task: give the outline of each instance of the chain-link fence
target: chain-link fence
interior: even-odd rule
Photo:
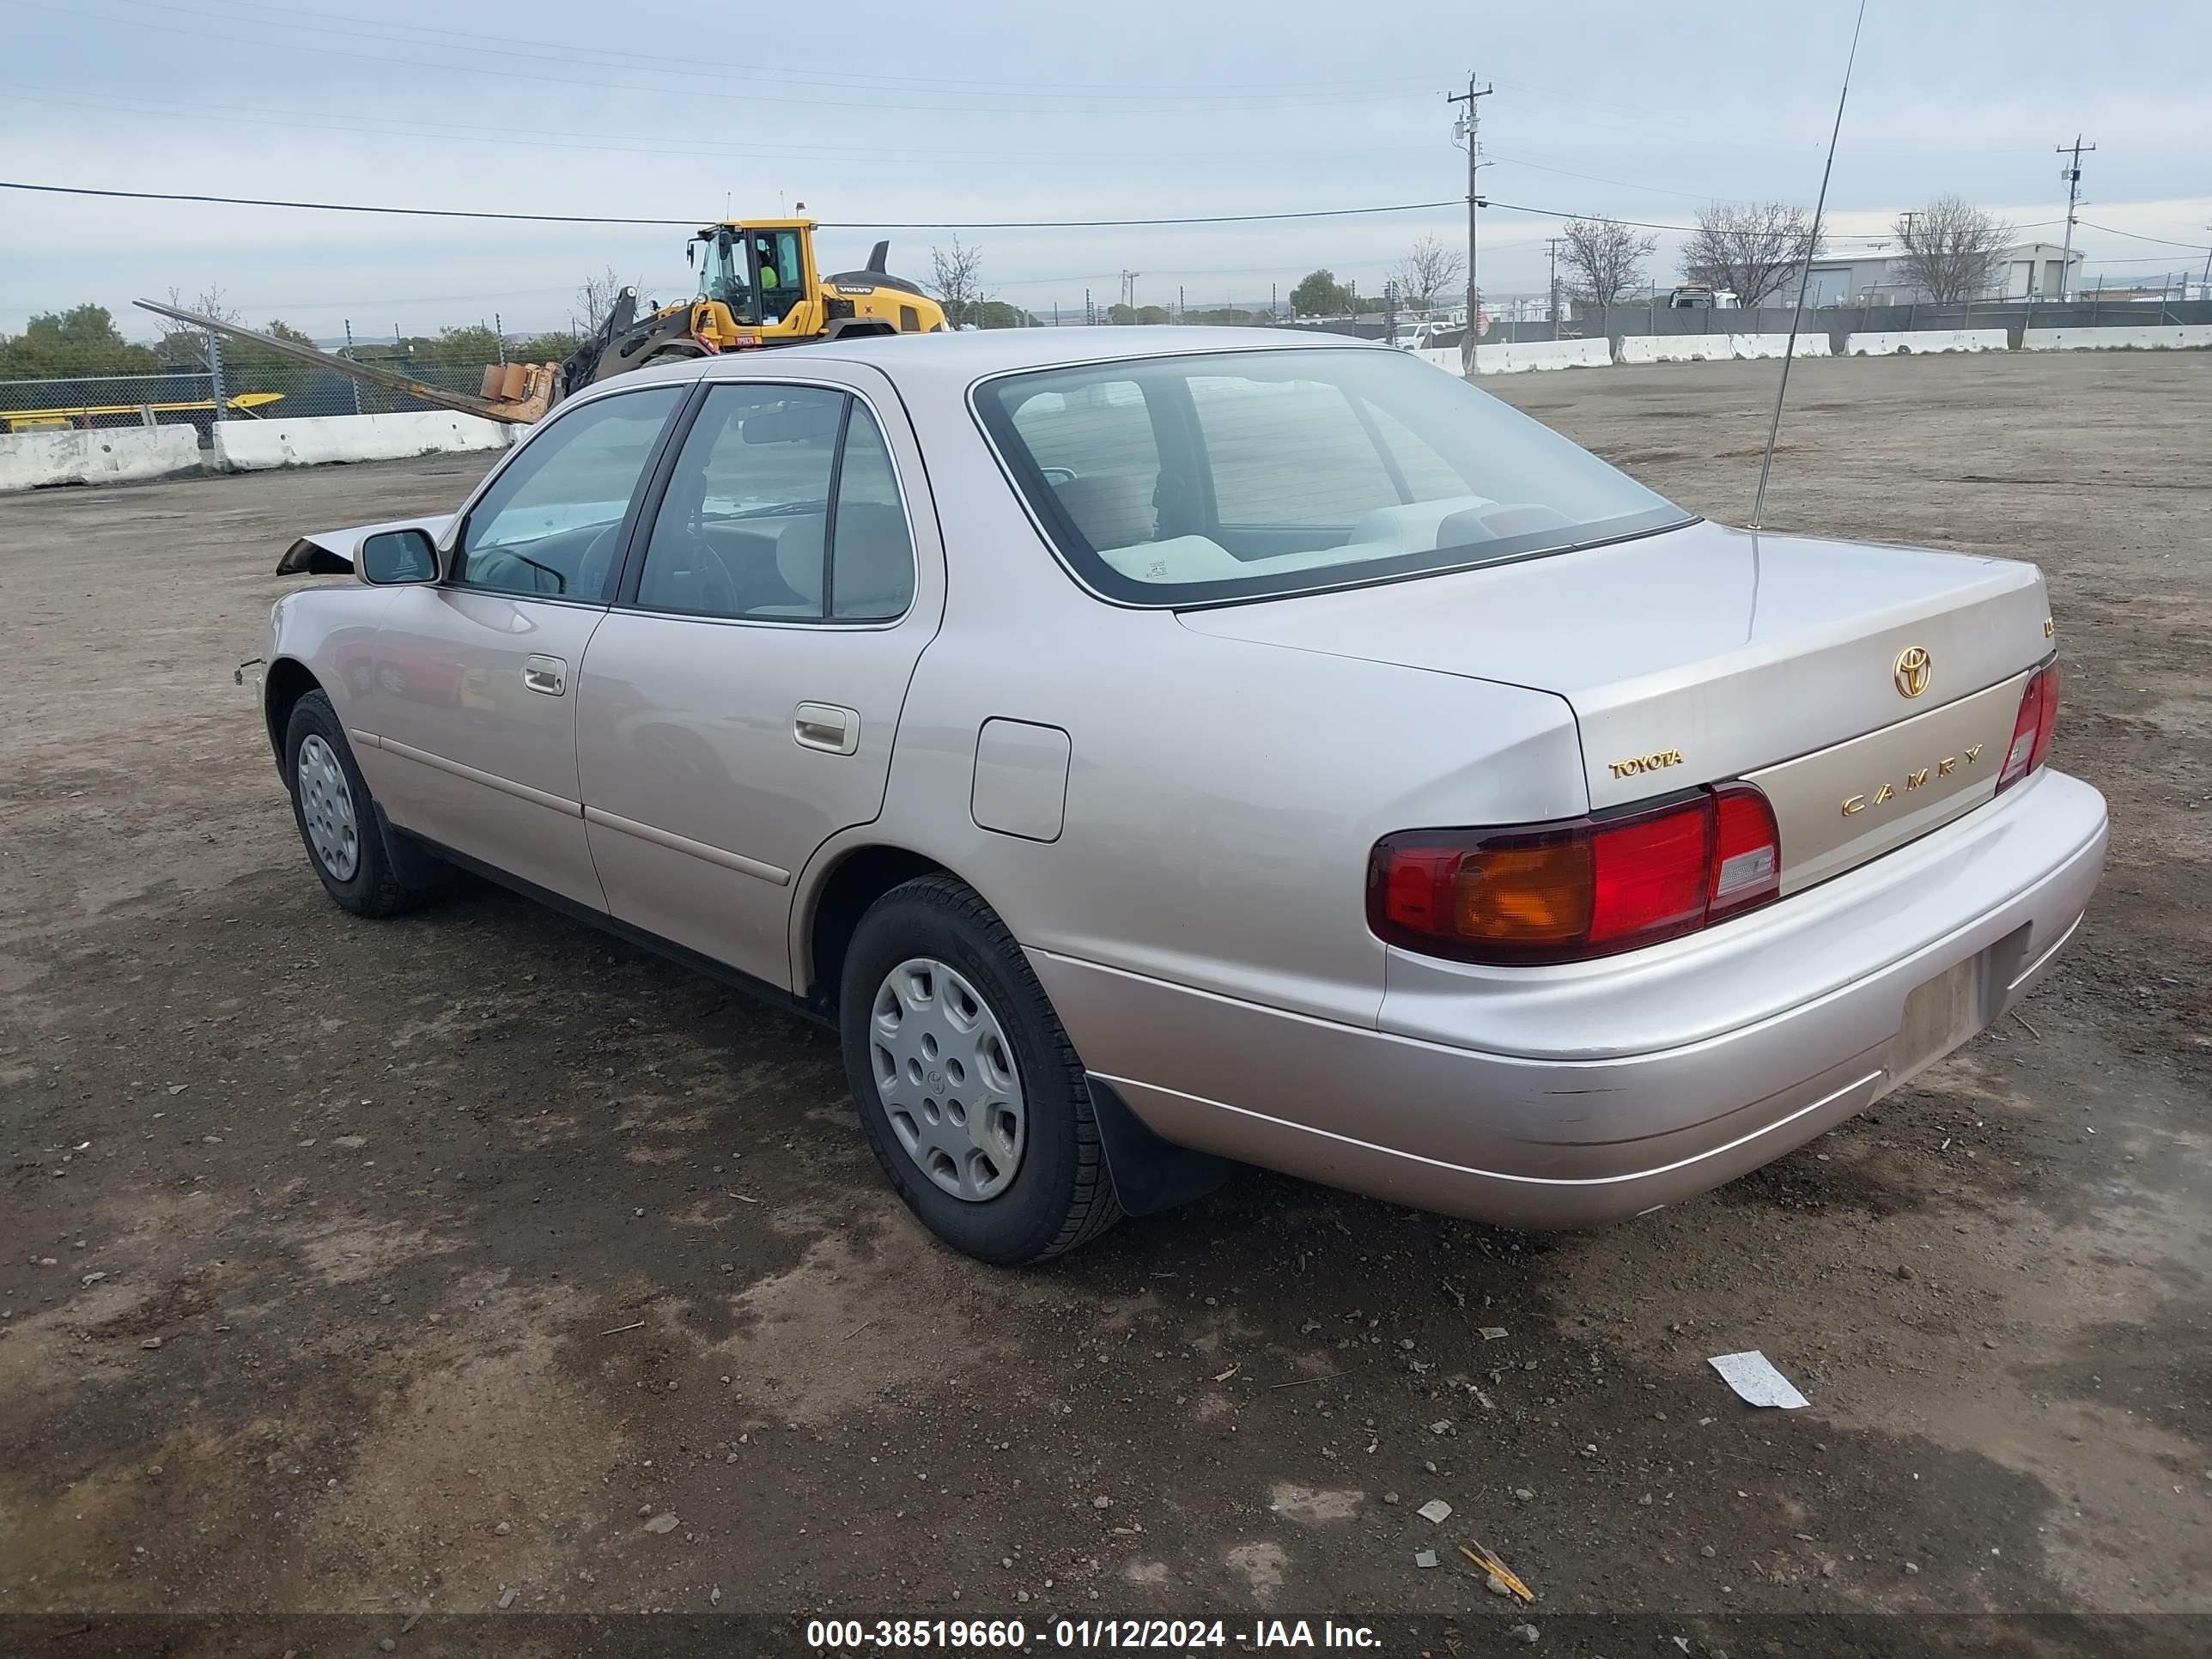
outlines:
[[[2005,329],[2017,348],[2022,329],[2140,327],[2212,323],[2212,301],[2108,301],[2090,295],[2066,302],[2021,301],[1812,307],[1803,312],[1800,332],[1826,334],[1838,351],[1850,333]],[[1559,338],[1694,334],[1788,333],[1794,313],[1788,306],[1756,308],[1674,307],[1655,295],[1640,302],[1619,305],[1602,310],[1578,305],[1558,321],[1492,319],[1482,339],[1486,343],[1513,343]]]
[[[415,411],[438,406],[246,342],[211,337],[204,331],[178,329],[149,348],[112,337],[86,339],[27,335],[0,342],[0,433],[190,423],[207,440],[219,399],[224,419],[259,419]],[[325,348],[425,384],[473,396],[480,391],[485,366],[508,361],[556,361],[574,345],[562,336],[511,339],[491,327],[446,330],[441,337],[356,343]]]
[[[207,442],[219,401],[227,421],[415,411],[438,406],[254,344],[179,329],[150,348],[119,340],[0,340],[0,433],[190,423]],[[2114,302],[2087,296],[2075,301],[1817,307],[1803,313],[1802,331],[1826,335],[1836,351],[1851,332],[2005,328],[2016,348],[2023,328],[2095,328],[2212,323],[2212,301]],[[489,363],[557,361],[574,343],[565,336],[509,337],[491,325],[446,328],[437,337],[350,343],[339,349],[356,360],[448,391],[477,395]],[[1445,349],[1462,343],[1464,327],[1421,326],[1414,312],[1289,322],[1262,307],[1050,307],[1024,312],[1000,304],[984,326],[1030,326],[1139,321],[1298,327],[1368,338],[1389,337]],[[1491,318],[1482,339],[1492,343],[1638,335],[1785,333],[1792,325],[1790,309],[1672,308],[1654,295],[1642,303],[1577,311],[1555,321]]]

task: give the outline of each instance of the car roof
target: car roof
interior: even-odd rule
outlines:
[[[782,366],[811,360],[865,363],[901,380],[918,376],[953,378],[963,385],[993,374],[1028,368],[1213,351],[1335,347],[1388,349],[1378,343],[1318,331],[1264,327],[1109,326],[1076,325],[860,337],[776,349],[724,354],[708,361],[705,379],[772,377]]]

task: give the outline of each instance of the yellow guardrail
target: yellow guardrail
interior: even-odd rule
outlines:
[[[215,403],[211,398],[199,400],[62,407],[32,410],[0,410],[0,429],[9,432],[75,428],[97,420],[142,417],[149,410],[156,417],[169,414],[212,413]],[[227,410],[252,415],[283,400],[283,393],[263,392],[238,394],[224,399]]]

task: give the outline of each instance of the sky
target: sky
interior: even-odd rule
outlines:
[[[1041,6],[1030,0],[623,7],[596,0],[0,0],[0,180],[670,222],[665,226],[515,224],[0,192],[0,333],[20,330],[32,313],[91,300],[148,339],[155,322],[129,301],[216,289],[252,323],[280,318],[325,340],[497,319],[511,333],[565,325],[580,279],[610,267],[664,301],[687,293],[686,227],[806,205],[830,269],[857,267],[878,234],[891,238],[893,270],[927,279],[932,250],[975,222],[1154,218],[1441,203],[1395,213],[1213,226],[965,229],[989,292],[1044,315],[1111,301],[1129,270],[1139,303],[1261,301],[1319,265],[1375,293],[1419,236],[1463,240],[1466,166],[1445,94],[1480,77],[1484,195],[1498,204],[1681,225],[1711,200],[1814,201],[1852,24],[1854,0],[1748,8],[1614,3],[1360,9],[1314,0]],[[2056,147],[2083,134],[2087,281],[2203,268],[2212,234],[2211,6],[2179,3],[2086,9],[2075,0],[1870,0],[1829,198],[1832,248],[1869,248],[1903,210],[1955,193],[2057,242],[2066,202]],[[1557,220],[1498,205],[1481,213],[1480,276],[1486,296],[1541,291]],[[1680,237],[1662,230],[1651,276],[1671,283]]]

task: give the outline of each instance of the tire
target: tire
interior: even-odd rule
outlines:
[[[405,884],[392,866],[374,799],[355,760],[343,727],[326,695],[319,690],[302,695],[291,710],[285,737],[285,775],[299,831],[310,863],[331,897],[346,911],[365,917],[387,917],[405,908],[420,896],[420,890]]]
[[[951,877],[927,877],[905,883],[878,899],[863,916],[847,951],[840,991],[840,1033],[848,1079],[871,1146],[894,1189],[925,1226],[954,1248],[991,1265],[1018,1266],[1054,1257],[1091,1240],[1121,1218],[1082,1066],[1031,968],[1004,925],[974,891]],[[906,1060],[929,1067],[920,1045],[929,1031],[944,1032],[942,1070],[908,1076]],[[978,1044],[964,1066],[955,1050],[963,1042]],[[962,1010],[970,996],[981,1012]],[[1003,1132],[1010,1115],[1018,1133]],[[967,1128],[970,1105],[978,1127]]]

